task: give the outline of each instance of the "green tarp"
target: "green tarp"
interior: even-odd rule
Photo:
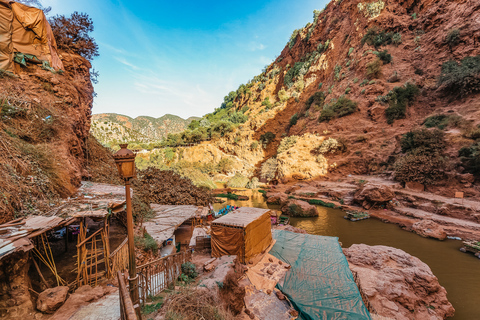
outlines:
[[[366,320],[371,318],[364,304],[345,257],[336,237],[329,237],[295,233],[281,230],[274,230],[273,237],[277,241],[269,253],[291,265],[291,269],[287,273],[283,282],[278,283],[279,289],[290,299],[300,313],[300,318],[306,320],[315,320],[319,319],[326,320]]]

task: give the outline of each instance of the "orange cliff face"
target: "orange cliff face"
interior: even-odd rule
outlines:
[[[86,165],[86,143],[90,128],[93,88],[90,78],[90,63],[82,57],[74,54],[59,53],[65,69],[64,73],[53,73],[42,69],[36,65],[19,68],[18,77],[0,77],[0,100],[3,102],[1,128],[0,132],[3,150],[0,156],[2,165],[1,178],[4,182],[0,188],[3,197],[0,201],[1,222],[7,221],[13,217],[14,212],[31,211],[37,206],[47,206],[59,196],[70,196],[79,185],[83,175],[87,174],[84,169]]]

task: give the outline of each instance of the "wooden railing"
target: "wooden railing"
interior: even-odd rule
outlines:
[[[135,312],[134,306],[130,297],[129,292],[125,283],[124,277],[122,273],[118,270],[117,275],[119,288],[120,310],[121,316],[120,320],[136,320],[138,319]]]
[[[164,257],[150,262],[141,266],[137,267],[138,282],[140,302],[144,305],[148,297],[157,295],[174,283],[181,273],[181,265],[191,259],[192,251],[188,249],[188,251],[181,252]]]
[[[110,261],[109,278],[113,278],[119,271],[123,272],[128,269],[129,262],[128,241],[128,237],[110,254],[109,261]]]

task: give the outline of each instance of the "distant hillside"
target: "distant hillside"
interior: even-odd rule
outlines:
[[[127,141],[131,143],[147,143],[159,141],[170,133],[176,133],[185,130],[190,122],[200,118],[192,117],[186,119],[173,115],[167,114],[159,118],[155,118],[147,116],[140,116],[136,118],[132,118],[128,116],[113,113],[93,114],[92,119],[91,132],[103,145],[112,145],[123,141]]]

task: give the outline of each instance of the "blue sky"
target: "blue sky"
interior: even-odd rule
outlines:
[[[86,12],[93,19],[95,28],[93,35],[99,46],[100,56],[93,61],[93,67],[100,73],[99,82],[95,87],[97,94],[92,113],[116,112],[134,117],[144,115],[159,117],[167,113],[174,114],[186,118],[190,116],[202,116],[220,106],[224,96],[256,75],[282,51],[293,30],[301,27],[313,20],[313,10],[325,8],[326,0],[278,1],[167,1],[71,0],[42,0],[42,5],[53,7],[50,15],[61,14],[70,15],[73,11]]]

